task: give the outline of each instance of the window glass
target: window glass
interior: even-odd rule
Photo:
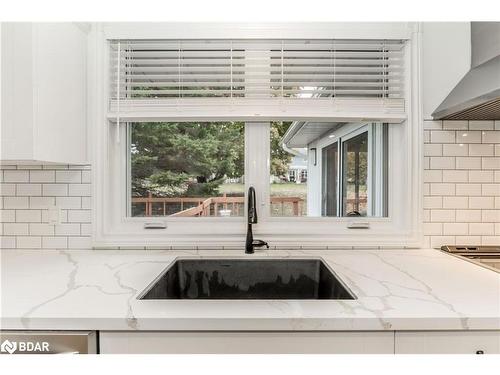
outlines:
[[[343,216],[367,216],[368,186],[368,130],[358,135],[343,142],[342,146],[343,150],[343,167],[342,190],[343,194],[342,207],[342,212]]]
[[[186,217],[228,216],[244,216],[244,122],[186,122],[182,123],[168,122],[134,123],[129,125],[130,181],[130,216],[163,216]]]

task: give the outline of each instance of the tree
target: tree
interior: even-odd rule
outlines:
[[[134,196],[145,196],[150,192],[157,196],[204,196],[216,194],[218,186],[228,177],[239,177],[243,175],[244,167],[244,123],[212,122],[210,123],[140,123],[132,125],[132,153],[131,157],[132,169],[132,188]]]
[[[270,171],[271,175],[280,177],[285,176],[288,172],[288,168],[292,158],[292,155],[284,150],[282,146],[282,139],[292,122],[273,122],[270,129],[271,135],[271,156]]]

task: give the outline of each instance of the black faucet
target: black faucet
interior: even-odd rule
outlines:
[[[254,247],[259,247],[266,246],[266,248],[270,248],[269,247],[268,243],[262,240],[253,240],[252,224],[256,224],[258,222],[257,215],[256,200],[255,189],[251,186],[248,191],[248,205],[247,216],[248,214],[247,231],[245,249],[245,254],[250,254],[254,253]]]

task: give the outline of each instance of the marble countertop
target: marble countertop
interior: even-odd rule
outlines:
[[[1,250],[1,293],[0,320],[2,329],[133,330],[461,330],[500,329],[500,274],[436,250],[318,250],[262,251],[250,256],[240,251],[161,251],[143,250],[131,251],[93,250],[71,251],[41,250]],[[138,300],[137,296],[178,256],[274,257],[321,256],[356,295],[357,300],[239,300],[235,301],[183,300]]]

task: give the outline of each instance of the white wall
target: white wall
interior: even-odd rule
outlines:
[[[423,112],[424,120],[428,120],[432,119],[431,114],[441,103],[470,68],[471,57],[470,34],[470,22],[427,22],[423,24],[423,35],[422,42],[423,52],[422,61],[423,69],[422,73],[423,95]]]

